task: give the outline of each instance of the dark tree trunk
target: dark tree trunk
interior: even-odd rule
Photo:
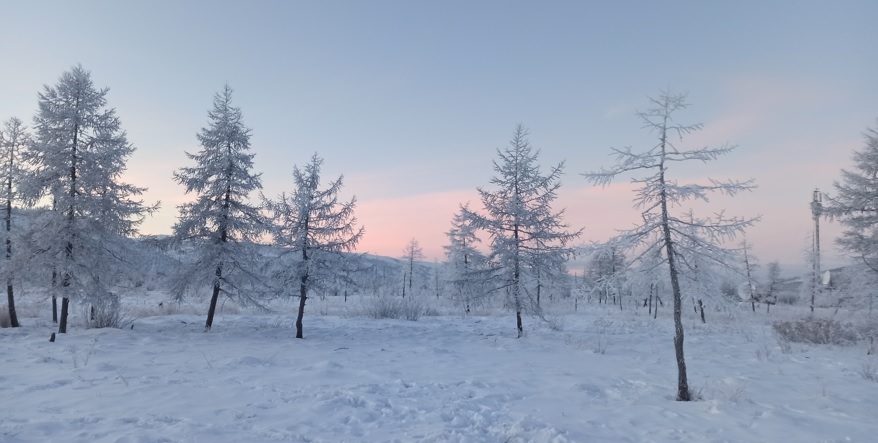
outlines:
[[[303,339],[303,319],[304,313],[307,297],[307,275],[302,275],[300,283],[300,300],[296,322],[296,338]]]
[[[214,284],[206,322],[204,332],[208,332],[212,328],[212,324],[214,317],[220,291],[221,291],[221,283],[223,272],[223,264],[221,260],[215,271],[216,280]],[[231,165],[229,165],[226,178],[226,187],[222,209],[223,209],[222,218],[220,228],[220,242],[225,244],[228,240],[228,213],[230,205],[231,193]],[[231,155],[231,146],[228,145],[229,155]]]
[[[55,292],[57,289],[57,271],[53,268],[51,281],[52,295],[51,299],[52,303],[52,318],[54,324],[58,324],[58,313],[57,298]]]
[[[309,276],[309,270],[308,266],[309,258],[308,254],[307,241],[303,242],[302,251],[303,271],[300,280],[300,300],[296,322],[296,338],[303,339],[303,319],[307,296],[307,284]],[[304,226],[305,226],[305,234],[307,239],[309,224],[309,220],[306,218]]]
[[[220,279],[222,276],[222,265],[219,265],[216,270],[216,277],[217,279],[214,284],[211,298],[206,322],[204,332],[208,332],[211,328],[215,313],[219,294],[221,289],[220,284]]]
[[[11,213],[12,209],[11,200],[11,177],[7,183],[7,199],[6,216],[5,220],[7,236],[6,241],[6,259],[7,261],[11,260],[12,251],[12,247],[10,235],[11,229]],[[19,327],[14,301],[13,281],[10,276],[7,280],[7,294],[8,308],[11,327]]]
[[[700,316],[702,323],[706,323],[704,311],[704,306],[702,300],[699,299],[698,301]]]
[[[666,247],[669,251],[669,260],[671,271],[671,280],[674,298],[674,311],[675,335],[674,339],[675,353],[678,369],[678,384],[677,401],[691,401],[690,391],[689,393],[684,350],[684,334],[682,322],[682,298],[676,268],[676,264],[673,258],[673,247],[669,242]]]
[[[520,246],[519,239],[519,227],[517,223],[513,227],[513,237],[515,241],[515,252],[513,264],[513,286],[512,284],[514,307],[516,312],[517,332],[517,337],[520,338],[523,336],[523,326],[521,314],[520,285],[520,269],[519,250]]]
[[[684,351],[684,331],[682,321],[682,292],[679,281],[675,251],[670,228],[667,200],[667,195],[665,189],[664,160],[666,145],[666,137],[667,119],[666,117],[661,136],[662,161],[660,167],[659,180],[661,185],[660,202],[663,234],[669,269],[673,298],[673,315],[675,327],[674,347],[678,370],[678,382],[677,401],[691,401],[691,396],[689,391]]]
[[[13,287],[10,280],[8,280],[7,288],[8,310],[10,321],[11,327],[19,327],[20,325],[18,321],[14,301]]]
[[[69,298],[62,296],[62,300],[60,313],[59,326],[59,333],[66,333],[67,326],[68,320],[68,312]],[[70,277],[65,275],[62,279],[62,289],[66,295],[68,289],[70,285],[69,281]]]
[[[61,311],[59,327],[58,333],[67,333],[67,324],[69,305],[69,299],[66,297],[62,297]]]
[[[67,331],[68,316],[69,310],[69,298],[65,296],[62,296],[62,304],[60,313],[59,328],[59,333],[66,333]],[[67,294],[71,285],[71,277],[69,273],[65,272],[62,277],[61,283],[63,294]],[[72,261],[73,247],[72,243],[68,243],[66,249],[66,255],[68,259]]]
[[[76,187],[78,156],[78,122],[74,127],[70,172],[70,185],[69,196],[70,200],[67,217],[70,232],[73,232],[75,215]],[[62,274],[62,279],[61,283],[63,292],[62,303],[59,326],[59,333],[66,333],[69,309],[69,300],[68,295],[72,277],[69,272],[65,270]],[[65,249],[65,258],[69,264],[73,262],[74,246],[70,237],[67,242]]]
[[[517,310],[516,313],[517,328],[518,334],[518,338],[521,338],[523,335],[523,326],[521,312],[520,310]]]

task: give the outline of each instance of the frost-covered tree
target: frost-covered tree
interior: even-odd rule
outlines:
[[[252,174],[254,154],[250,153],[250,130],[243,124],[241,109],[232,105],[232,88],[226,84],[222,91],[214,95],[213,107],[208,113],[209,124],[196,135],[202,149],[194,154],[187,152],[187,157],[195,162],[195,166],[182,168],[174,173],[174,179],[185,188],[185,194],[194,194],[194,201],[179,206],[179,218],[174,227],[175,239],[191,243],[194,247],[194,261],[183,269],[181,284],[176,285],[175,294],[179,299],[191,287],[198,285],[210,286],[212,290],[205,328],[205,333],[211,329],[220,293],[243,302],[254,302],[253,293],[263,279],[259,276],[255,241],[269,230],[259,208],[247,202],[249,194],[261,188],[260,174]]]
[[[476,247],[481,241],[477,235],[477,229],[467,215],[470,211],[468,204],[461,206],[460,211],[453,216],[451,229],[447,232],[448,244],[444,247],[447,259],[446,266],[449,280],[454,290],[454,298],[463,304],[465,311],[469,312],[473,302],[483,296],[486,273],[486,258]]]
[[[267,200],[266,205],[271,213],[276,227],[273,234],[275,244],[284,248],[284,255],[294,259],[290,267],[281,272],[281,280],[285,282],[295,281],[299,287],[299,304],[296,322],[296,338],[303,338],[303,316],[309,288],[333,282],[342,269],[347,258],[343,253],[352,251],[364,234],[364,228],[358,227],[354,213],[356,198],[346,202],[339,200],[339,194],[343,186],[343,176],[329,183],[325,188],[321,188],[321,167],[324,161],[315,153],[308,164],[301,170],[296,166],[293,171],[295,188],[290,195],[282,194],[275,201]]]
[[[834,182],[835,195],[825,195],[825,203],[823,207],[823,213],[827,218],[839,220],[845,229],[836,241],[839,247],[878,275],[878,125],[865,131],[865,147],[860,151],[855,151],[853,155],[854,167],[849,170],[844,168],[841,172],[841,180]]]
[[[624,276],[627,266],[625,257],[623,251],[613,243],[605,244],[595,244],[588,248],[590,255],[589,265],[587,269],[587,276],[592,283],[591,292],[597,295],[598,301],[609,302],[610,295],[618,292],[618,289],[624,281]]]
[[[756,310],[755,305],[757,301],[757,287],[754,279],[753,274],[758,266],[757,265],[754,258],[750,253],[751,245],[744,239],[741,244],[741,250],[743,254],[745,275],[746,275],[746,295],[749,299],[751,303],[751,308],[754,313]]]
[[[768,263],[766,268],[767,278],[765,286],[765,290],[761,296],[761,301],[766,304],[767,313],[770,312],[770,306],[776,303],[777,299],[777,294],[781,281],[781,268],[778,261],[773,261]]]
[[[541,268],[541,263],[554,263],[554,258],[565,259],[574,252],[567,244],[580,235],[582,231],[568,232],[569,226],[563,222],[564,211],[554,212],[551,206],[557,196],[564,163],[552,167],[546,175],[541,172],[538,162],[540,151],[533,149],[527,138],[527,130],[519,123],[506,149],[497,151],[499,159],[492,162],[496,174],[490,181],[495,189],[478,188],[486,214],[466,212],[477,228],[483,229],[489,234],[491,242],[491,260],[496,268],[499,284],[496,289],[508,291],[516,316],[518,338],[523,335],[522,313],[526,300],[530,300],[523,279],[526,273],[550,272],[548,268]]]
[[[712,161],[732,151],[735,147],[727,145],[717,148],[680,149],[677,144],[686,135],[701,128],[702,124],[684,125],[674,121],[675,113],[687,109],[686,95],[665,91],[657,98],[650,98],[651,108],[637,114],[644,124],[658,139],[657,144],[642,152],[635,152],[629,147],[612,150],[618,163],[610,168],[583,174],[587,180],[598,185],[607,186],[617,175],[646,170],[643,176],[632,178],[632,182],[639,185],[634,201],[635,207],[641,211],[642,225],[622,232],[614,241],[621,247],[635,251],[638,257],[661,257],[668,270],[673,297],[675,332],[674,344],[678,371],[677,400],[688,402],[691,398],[688,384],[684,351],[684,331],[682,321],[683,286],[680,278],[688,273],[693,281],[698,281],[699,263],[726,265],[721,244],[740,234],[758,219],[727,217],[721,212],[714,218],[697,218],[691,213],[675,214],[672,210],[691,200],[707,201],[711,192],[732,195],[755,188],[752,181],[711,181],[706,184],[682,184],[669,176],[670,165],[687,161]]]
[[[14,270],[10,263],[12,258],[12,216],[13,202],[19,199],[17,193],[20,182],[25,172],[24,167],[23,152],[31,143],[31,136],[25,125],[20,119],[13,117],[6,121],[0,131],[0,174],[0,181],[3,187],[2,193],[5,199],[5,206],[4,219],[5,223],[6,271],[8,313],[11,327],[19,327],[14,298],[14,281],[15,275]]]
[[[136,199],[145,189],[120,182],[128,158],[135,149],[129,142],[114,109],[106,106],[107,89],[95,89],[89,72],[78,65],[61,75],[56,87],[45,86],[39,97],[39,110],[34,120],[35,142],[27,154],[31,170],[23,186],[27,191],[27,200],[33,203],[48,200],[52,210],[45,211],[29,232],[27,247],[36,264],[48,268],[57,279],[62,300],[59,332],[66,332],[69,301],[72,297],[97,298],[116,297],[108,288],[122,269],[133,264],[123,262],[124,236],[135,234],[143,219],[153,208]]]
[[[416,239],[412,238],[409,242],[403,249],[401,258],[407,261],[407,278],[409,294],[412,294],[412,288],[414,276],[415,265],[415,261],[421,260],[425,257],[422,248]],[[402,296],[404,298],[406,293],[405,290],[405,280],[404,282]]]

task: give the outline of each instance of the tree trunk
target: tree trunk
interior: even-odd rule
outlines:
[[[519,239],[518,225],[514,224],[513,235],[515,242],[515,251],[513,263],[513,295],[514,307],[516,312],[517,332],[517,337],[520,338],[523,336],[523,326],[521,314],[520,285],[520,271],[519,248],[520,248]]]
[[[521,338],[523,335],[523,326],[521,313],[520,309],[517,309],[516,312],[517,329],[518,333],[518,338]]]
[[[413,251],[411,256],[410,257],[410,265],[408,285],[409,287],[409,291],[410,295],[412,293],[413,275],[413,267],[414,251]]]
[[[59,333],[66,333],[69,309],[69,298],[65,295],[69,294],[70,282],[71,277],[69,273],[65,272],[62,276],[61,282],[62,290],[62,303],[59,324]],[[66,249],[66,255],[68,259],[72,261],[72,255],[73,247],[72,243],[68,243]]]
[[[11,283],[11,279],[8,280],[7,289],[8,313],[9,313],[10,323],[11,327],[20,327],[17,317],[17,315],[14,303],[13,287]]]
[[[7,236],[6,241],[6,259],[8,263],[11,259],[12,249],[10,236],[11,228],[11,212],[12,208],[11,201],[11,177],[7,184],[7,197],[6,218],[5,220]],[[14,301],[13,281],[11,275],[7,280],[7,290],[8,308],[11,327],[19,327]]]
[[[678,382],[677,401],[690,401],[691,397],[688,387],[687,373],[684,352],[684,331],[682,321],[682,292],[680,286],[673,240],[670,229],[666,189],[665,191],[664,157],[666,150],[666,140],[667,116],[662,129],[661,140],[662,158],[660,167],[659,180],[661,185],[660,200],[662,226],[672,288],[674,310],[673,315],[675,327],[674,347],[678,370]]]
[[[52,294],[51,298],[52,304],[52,319],[54,324],[58,324],[58,313],[57,298],[55,292],[57,289],[57,271],[53,268],[52,275],[51,284]]]
[[[296,338],[303,339],[303,319],[304,313],[307,297],[307,289],[306,285],[308,276],[304,274],[301,278],[300,287],[300,300],[296,322]]]
[[[70,188],[69,192],[70,200],[67,217],[69,233],[74,231],[77,170],[78,160],[78,123],[74,127],[73,142],[71,155],[70,178]],[[69,302],[68,293],[71,282],[71,275],[66,269],[62,274],[62,287],[63,293],[59,327],[59,333],[66,333],[69,308]],[[74,246],[72,242],[72,238],[69,238],[65,248],[65,258],[69,264],[73,262]]]
[[[226,188],[222,208],[222,219],[219,227],[220,231],[220,242],[225,244],[228,240],[228,212],[230,207],[231,191],[231,163],[226,173]],[[215,271],[216,280],[214,284],[206,322],[204,332],[208,332],[212,328],[212,324],[214,317],[219,294],[221,289],[221,284],[223,263],[221,260]],[[227,145],[229,155],[231,155],[231,146]]]
[[[69,298],[65,296],[62,296],[62,302],[60,314],[59,327],[59,333],[66,333],[67,326],[68,320],[69,306]],[[62,278],[62,289],[66,295],[70,284],[70,276],[65,274]]]
[[[676,268],[676,264],[673,258],[673,248],[669,242],[667,248],[669,251],[669,260],[671,272],[671,280],[674,299],[674,312],[675,334],[674,341],[675,353],[678,369],[678,384],[677,401],[691,401],[690,391],[689,393],[684,350],[684,332],[682,322],[682,297]]]
[[[58,333],[67,333],[67,325],[69,305],[69,298],[65,297],[62,297],[61,311],[59,327]]]
[[[216,275],[217,279],[214,284],[213,289],[212,296],[210,302],[208,314],[204,330],[204,332],[208,332],[211,328],[214,317],[220,291],[220,279],[222,276],[222,265],[219,265],[216,270]]]
[[[699,299],[698,301],[700,316],[702,323],[706,323],[704,311],[704,306],[702,300]]]
[[[541,298],[541,284],[538,279],[537,283],[536,292],[536,300],[537,308],[541,307],[540,306]]]

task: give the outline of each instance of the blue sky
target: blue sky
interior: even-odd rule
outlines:
[[[680,180],[710,178],[755,178],[760,189],[734,200],[716,199],[708,209],[764,217],[748,236],[759,259],[799,267],[812,228],[808,204],[813,188],[828,189],[862,144],[862,131],[877,122],[878,88],[875,84],[878,1],[619,1],[615,2],[427,1],[148,1],[5,1],[0,19],[0,49],[4,62],[0,77],[0,120],[16,115],[29,122],[35,110],[37,92],[78,62],[91,72],[96,85],[110,88],[108,98],[138,150],[129,162],[129,181],[150,188],[147,199],[163,201],[161,212],[143,225],[145,233],[169,233],[183,195],[170,174],[188,162],[183,152],[198,150],[195,134],[204,125],[213,94],[228,81],[253,133],[252,146],[267,196],[290,190],[292,165],[305,163],[314,151],[325,158],[326,175],[345,174],[347,194],[358,196],[360,220],[368,229],[361,250],[395,257],[413,236],[422,243],[429,258],[439,258],[450,219],[458,203],[477,200],[476,187],[487,185],[496,148],[504,147],[518,121],[525,125],[546,166],[566,159],[566,173],[557,208],[566,207],[570,225],[585,228],[583,240],[600,240],[637,220],[626,180],[603,190],[588,186],[578,173],[608,165],[610,146],[650,147],[654,142],[633,114],[648,105],[645,98],[667,88],[689,92],[690,109],[679,119],[706,126],[683,146],[738,144],[737,151],[717,162],[678,169]],[[823,244],[828,264],[841,260],[831,242],[839,227],[825,222]]]

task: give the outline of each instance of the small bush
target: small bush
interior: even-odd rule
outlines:
[[[794,305],[798,304],[799,300],[799,296],[795,294],[786,293],[788,294],[781,294],[776,296],[776,300],[775,304]]]
[[[420,313],[424,316],[429,317],[434,317],[442,315],[438,307],[430,305],[425,304],[422,308],[422,312]]]
[[[86,323],[87,328],[121,328],[130,324],[132,320],[122,312],[120,298],[116,293],[106,292],[101,297],[90,299],[86,309],[87,322]]]
[[[878,367],[873,359],[867,359],[861,364],[860,374],[862,378],[868,381],[874,382],[878,382]]]
[[[836,320],[811,318],[794,321],[775,322],[772,326],[781,341],[799,343],[845,345],[856,343],[859,334],[854,326],[850,323],[842,323]]]
[[[601,354],[601,355],[605,354],[609,345],[608,340],[602,335],[597,335],[596,338],[593,349],[593,352],[597,354]]]
[[[756,350],[756,356],[758,360],[763,361],[773,361],[773,349],[766,345],[764,345]]]
[[[404,298],[406,299],[390,296],[377,297],[364,301],[361,311],[364,316],[375,319],[382,319],[386,318],[399,319],[404,319],[412,321],[417,321],[424,312],[423,304],[412,297]]]
[[[555,314],[553,315],[544,315],[540,316],[544,323],[546,327],[555,332],[560,332],[564,330],[566,326],[566,321],[565,317]]]

